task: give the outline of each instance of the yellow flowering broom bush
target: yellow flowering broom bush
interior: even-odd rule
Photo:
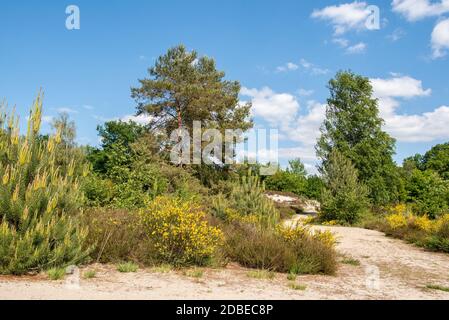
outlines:
[[[388,214],[385,218],[385,222],[381,223],[378,227],[380,230],[391,236],[402,239],[420,246],[433,250],[449,252],[449,214],[443,215],[435,219],[430,219],[428,215],[425,214],[420,216],[414,214],[408,209],[406,205],[400,204],[388,209]]]
[[[206,214],[202,211],[198,205],[190,201],[181,200],[173,197],[164,196],[160,196],[150,203],[146,209],[140,211],[140,221],[160,260],[178,266],[195,264],[200,265],[207,263],[222,240],[223,236],[221,231],[216,227],[210,226],[205,219]]]

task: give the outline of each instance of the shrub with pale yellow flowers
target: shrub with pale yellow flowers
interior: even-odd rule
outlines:
[[[159,259],[174,265],[205,264],[211,257],[222,240],[223,236],[221,230],[216,227],[210,226],[205,219],[205,214],[198,205],[190,201],[181,200],[173,197],[163,196],[157,198],[149,204],[147,208],[140,211],[140,221],[146,234],[154,247]]]
[[[12,112],[8,112],[6,104],[0,105],[0,274],[21,274],[31,271],[35,271],[79,263],[85,259],[89,252],[83,245],[87,235],[87,230],[81,227],[73,216],[82,202],[82,193],[80,189],[80,175],[74,171],[80,165],[74,158],[62,165],[56,151],[61,143],[61,129],[55,134],[44,140],[39,134],[42,115],[42,98],[40,94],[35,101],[28,120],[28,128],[26,134],[20,135],[18,118]]]

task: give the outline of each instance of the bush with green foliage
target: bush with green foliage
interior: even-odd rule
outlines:
[[[271,191],[293,192],[297,195],[305,195],[307,189],[307,185],[306,172],[303,165],[299,159],[289,161],[289,167],[285,170],[280,169],[273,175],[267,177],[264,181],[267,189]]]
[[[421,215],[426,214],[433,218],[437,217],[442,214],[449,212],[449,181],[443,179],[435,172],[431,170],[422,171],[415,169],[411,173],[406,182],[407,201],[412,204],[415,213]]]
[[[82,194],[80,190],[80,182],[75,170],[78,165],[73,158],[65,167],[59,166],[56,151],[61,143],[61,130],[47,139],[42,139],[39,135],[42,113],[42,99],[40,94],[36,99],[32,108],[28,122],[28,131],[24,137],[19,134],[18,120],[13,114],[7,115],[2,108],[0,115],[0,268],[0,274],[21,274],[31,271],[35,271],[79,263],[84,261],[89,252],[83,245],[87,234],[87,230],[79,227],[73,216],[77,211],[82,202]]]
[[[449,178],[449,142],[442,144],[438,144],[434,146],[428,151],[424,155],[418,154],[412,157],[406,158],[404,161],[403,167],[406,171],[410,171],[414,169],[418,169],[422,171],[428,170],[432,170],[439,174],[442,178],[448,180]]]
[[[201,193],[207,193],[199,181],[192,176],[192,169],[177,167],[164,160],[164,155],[161,151],[159,137],[150,134],[146,128],[132,122],[111,121],[98,128],[103,143],[100,148],[89,150],[88,157],[92,164],[94,172],[87,180],[83,187],[89,202],[89,206],[106,206],[116,208],[143,208],[154,198],[163,194],[171,193],[184,198],[197,197]]]
[[[339,151],[335,150],[330,153],[328,161],[323,169],[323,178],[325,185],[321,199],[321,207],[320,218],[325,221],[337,221],[344,224],[347,223],[352,224],[358,221],[368,210],[369,203],[367,198],[368,192],[367,188],[358,181],[358,176],[357,171],[349,159],[344,157]]]
[[[320,200],[321,199],[321,195],[324,187],[324,183],[321,177],[320,177],[316,175],[311,175],[307,177],[307,185],[305,193],[305,196],[310,199]]]

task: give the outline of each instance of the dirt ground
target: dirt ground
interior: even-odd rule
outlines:
[[[449,287],[449,254],[429,252],[395,239],[387,238],[380,232],[358,228],[340,227],[318,227],[333,231],[338,239],[338,248],[340,265],[336,276],[311,275],[299,276],[293,283],[306,286],[295,290],[291,286],[292,281],[287,280],[286,275],[278,274],[272,279],[256,279],[248,276],[249,270],[232,264],[224,269],[203,269],[204,275],[199,278],[190,277],[182,271],[159,272],[151,269],[140,270],[136,273],[118,273],[113,266],[90,265],[60,281],[48,281],[45,275],[18,277],[0,276],[0,299],[449,299],[449,292],[426,288],[429,284]],[[87,270],[96,270],[96,277],[91,279],[80,277]]]

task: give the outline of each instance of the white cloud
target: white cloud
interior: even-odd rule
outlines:
[[[376,78],[370,79],[373,87],[374,92],[377,97],[387,97],[406,98],[410,98],[424,96],[428,96],[432,93],[431,89],[424,89],[421,81],[408,76],[397,76],[392,78],[386,79]]]
[[[446,55],[447,51],[449,48],[449,18],[437,23],[433,30],[431,38],[431,43],[433,52],[432,55],[433,58],[440,58]]]
[[[333,41],[332,42],[338,45],[343,48],[344,48],[348,47],[350,42],[348,42],[350,41],[344,38],[335,38],[331,40]]]
[[[431,111],[420,114],[406,114],[408,113],[399,114],[397,111],[401,104],[401,99],[408,99],[427,96],[431,95],[431,89],[424,89],[422,85],[422,81],[405,76],[386,79],[371,79],[375,96],[379,99],[379,105],[380,113],[385,121],[385,130],[399,141],[406,142],[422,142],[449,138],[449,106],[441,106]]]
[[[300,107],[299,103],[293,95],[286,93],[277,93],[267,87],[262,88],[261,90],[255,89],[249,89],[244,86],[241,90],[241,95],[250,97],[252,102],[252,112],[253,116],[258,116],[269,122],[271,125],[275,126],[279,125],[283,127],[287,127],[291,121],[296,115]]]
[[[291,62],[289,62],[285,64],[285,65],[277,67],[276,71],[279,72],[294,71],[298,69],[300,67],[296,64]]]
[[[307,102],[307,112],[303,115],[296,118],[294,124],[287,134],[288,138],[293,141],[300,142],[304,145],[313,148],[317,140],[320,135],[320,127],[325,118],[326,104],[321,104],[312,100]]]
[[[153,117],[146,115],[143,114],[139,115],[126,115],[120,119],[120,120],[124,122],[128,122],[132,121],[136,123],[141,125],[145,125],[151,122],[152,118]]]
[[[393,0],[392,5],[393,11],[398,13],[404,16],[407,20],[412,21],[416,21],[425,18],[434,16],[438,16],[443,14],[449,12],[449,0],[443,0],[435,2],[431,2],[430,0]]]
[[[311,74],[314,75],[324,75],[329,73],[330,71],[330,70],[323,68],[319,67],[308,61],[304,59],[301,59],[300,61],[300,65],[307,71]]]
[[[352,45],[351,44],[349,40],[344,38],[335,38],[331,40],[333,41],[332,42],[336,44],[342,48],[345,48],[345,52],[348,54],[360,54],[365,52],[367,47],[367,46],[364,42],[360,42],[356,44]]]
[[[78,112],[78,111],[71,108],[65,107],[60,107],[62,108],[57,108],[56,111],[60,113],[75,114],[79,113]]]
[[[357,54],[364,53],[366,49],[367,45],[365,43],[361,42],[354,45],[350,46],[346,49],[346,53],[351,54]]]
[[[391,34],[387,35],[387,39],[388,39],[393,42],[395,42],[399,40],[405,36],[406,34],[406,33],[403,29],[399,28],[396,28]]]
[[[319,10],[314,10],[311,16],[314,18],[329,21],[332,26],[333,26],[335,35],[340,35],[350,30],[360,30],[365,28],[365,23],[370,15],[371,13],[368,5],[366,2],[362,2],[354,1],[356,2],[337,5],[329,6]]]
[[[389,133],[400,141],[407,142],[426,142],[438,139],[449,139],[449,106],[442,106],[430,112],[426,112],[422,114],[408,115],[391,114],[386,119],[386,126],[385,128]]]
[[[297,92],[299,96],[304,96],[302,97],[311,96],[314,92],[314,90],[309,90],[301,88]]]
[[[92,110],[95,108],[93,106],[89,105],[83,105],[82,107],[87,110]]]

